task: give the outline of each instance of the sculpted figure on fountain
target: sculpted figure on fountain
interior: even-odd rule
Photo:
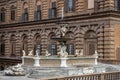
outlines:
[[[58,52],[58,56],[64,58],[68,57],[68,53],[66,51],[66,47],[64,43],[62,43],[62,45],[60,47],[60,52]]]
[[[28,57],[29,56],[33,56],[33,50],[29,51]]]
[[[39,57],[39,50],[36,50],[36,52],[35,56],[38,57]]]
[[[80,50],[76,49],[75,52],[75,56],[74,54],[75,57],[82,56],[83,56],[83,49]]]
[[[26,56],[26,54],[24,50],[22,50],[23,54],[23,56]]]
[[[83,56],[83,49],[81,49],[80,52],[80,56]]]
[[[46,50],[45,55],[47,57],[51,55],[48,51],[49,50]]]

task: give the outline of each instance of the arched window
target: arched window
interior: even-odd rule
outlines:
[[[0,20],[1,22],[5,22],[5,10],[6,9],[2,8],[0,14]]]
[[[68,45],[67,43],[67,51],[69,55],[74,55],[74,44],[73,43],[69,43]]]
[[[24,22],[27,22],[29,18],[28,15],[28,4],[25,2],[23,6],[23,13],[22,17]]]
[[[10,40],[11,44],[11,56],[14,56],[15,58],[16,48],[16,42],[15,35],[12,35]]]
[[[114,0],[114,5],[115,11],[120,11],[120,0]]]
[[[51,39],[54,37],[55,37],[55,33],[50,33],[49,36],[49,53],[52,55],[57,55],[57,46],[55,41]]]
[[[41,46],[41,38],[39,34],[36,34],[35,37],[35,42],[34,51],[34,55],[35,55],[37,51],[38,53],[38,55],[42,55],[41,52],[42,47]]]
[[[67,51],[69,55],[74,55],[74,34],[71,32],[67,32],[65,36],[66,38],[70,38],[72,40],[68,41],[67,42]]]
[[[4,36],[2,35],[0,39],[0,55],[5,55],[5,47]]]
[[[28,40],[27,35],[24,34],[22,37],[22,50],[26,51],[24,52],[28,54]]]
[[[50,51],[51,55],[57,55],[57,47],[55,43],[51,43],[50,46]]]
[[[14,21],[15,19],[15,6],[13,4],[11,7],[11,20]]]
[[[42,5],[41,7],[41,1],[39,0],[37,0],[36,4],[37,4],[35,13],[34,18],[35,16],[35,20],[41,20],[41,9]]]
[[[70,12],[74,11],[75,7],[75,0],[65,0],[65,10],[66,12]]]
[[[57,16],[57,10],[56,5],[57,7],[56,2],[55,0],[50,2],[50,7],[48,11],[48,17],[51,18],[56,18]]]

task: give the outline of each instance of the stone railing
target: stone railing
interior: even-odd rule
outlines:
[[[105,73],[93,74],[87,75],[73,76],[63,77],[53,78],[43,79],[46,80],[120,80],[120,72],[112,72],[110,73]]]

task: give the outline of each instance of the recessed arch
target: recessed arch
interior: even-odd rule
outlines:
[[[36,5],[35,9],[34,18],[36,20],[41,20],[42,14],[42,4],[41,0],[36,0],[35,7]]]
[[[48,39],[51,40],[51,38],[55,37],[57,35],[53,32],[50,32],[48,35]]]
[[[1,16],[1,17],[0,21],[3,22],[5,22],[6,18],[6,9],[3,7],[2,7],[0,12]]]
[[[69,55],[74,55],[74,48],[75,50],[74,45],[74,40],[75,36],[73,32],[71,31],[67,31],[69,32],[66,32],[65,36],[66,38],[70,38],[72,40],[68,40],[66,44],[67,46],[67,51]]]
[[[52,2],[57,2],[57,0],[48,0],[48,4],[49,8],[52,8]]]
[[[10,9],[16,9],[15,5],[11,5]]]
[[[28,3],[26,2],[23,3],[23,8],[26,9],[24,8],[28,8]]]
[[[29,54],[28,53],[28,36],[25,34],[23,34],[21,38],[22,40],[22,44],[21,49],[25,51],[25,53]]]
[[[4,11],[7,10],[3,7],[2,6],[1,11]]]
[[[55,41],[51,38],[54,38],[56,36],[54,32],[50,32],[48,36],[48,50],[51,55],[57,55],[57,46],[56,41]]]
[[[42,53],[41,49],[42,51],[41,38],[41,37],[39,33],[36,33],[34,37],[34,43],[35,41],[34,46],[34,54],[35,56],[37,52],[39,54],[37,55],[42,55],[41,51]]]
[[[93,30],[89,30],[85,33],[84,38],[97,38],[97,35],[95,31]]]
[[[11,46],[10,45],[11,53],[12,58],[13,57],[17,56],[15,55],[16,53],[16,37],[13,33],[10,38],[10,42]]]
[[[6,36],[2,35],[0,37],[0,55],[5,55],[5,37]]]
[[[84,35],[84,55],[92,55],[96,52],[94,51],[97,50],[97,35],[94,30],[88,30]]]

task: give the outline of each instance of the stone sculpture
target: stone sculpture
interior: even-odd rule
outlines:
[[[73,56],[78,57],[80,55],[79,50],[76,49],[75,51],[75,55]]]
[[[94,56],[97,58],[98,58],[98,54],[96,49],[95,52]]]
[[[34,56],[39,57],[39,52],[40,51],[36,50],[36,55]]]
[[[46,50],[45,55],[47,57],[51,55],[48,51],[49,50]]]
[[[31,50],[28,55],[29,56],[33,56],[33,50]]]
[[[83,56],[83,49],[81,49],[80,54],[80,56]]]
[[[23,54],[23,56],[26,56],[26,54],[24,50],[22,50]]]
[[[65,58],[68,57],[68,53],[66,51],[66,45],[65,47],[64,42],[60,47],[60,52],[56,53],[58,54],[58,58],[59,57]]]
[[[23,68],[20,66],[23,64],[18,64],[14,66],[12,66],[10,67],[5,70],[4,69],[4,74],[7,76],[25,76],[25,72]]]

